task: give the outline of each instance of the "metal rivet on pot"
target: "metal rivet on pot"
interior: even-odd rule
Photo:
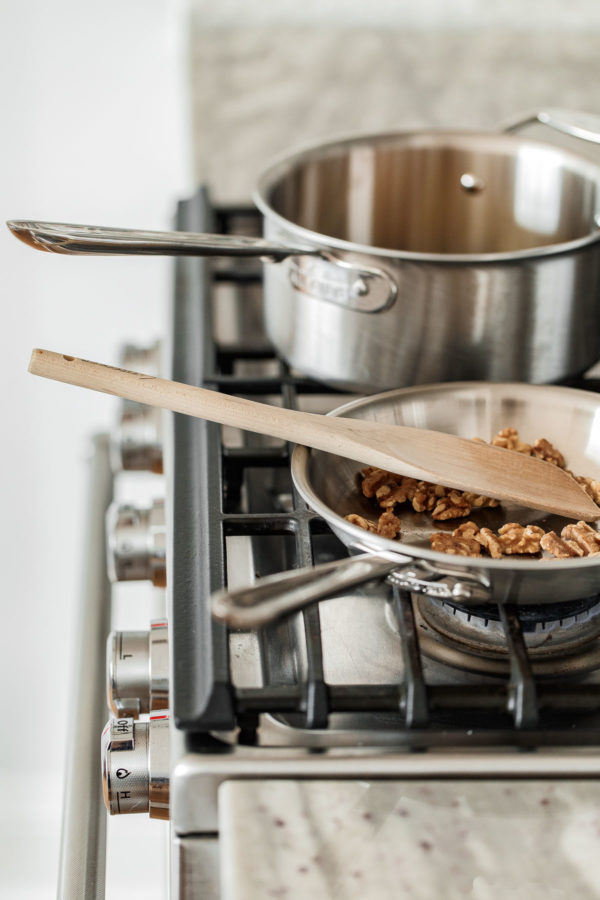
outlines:
[[[352,285],[351,289],[351,293],[353,297],[357,297],[366,296],[369,292],[369,287],[367,283],[362,279],[357,279]]]
[[[468,192],[477,193],[483,191],[485,187],[485,182],[480,178],[471,173],[463,173],[460,178],[460,183],[464,190]]]

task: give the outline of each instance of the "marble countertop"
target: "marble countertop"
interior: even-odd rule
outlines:
[[[425,127],[453,127],[491,130],[520,115],[549,105],[600,113],[597,86],[600,80],[600,34],[594,31],[422,30],[304,27],[205,28],[199,17],[191,37],[191,95],[194,168],[198,182],[207,183],[217,200],[231,202],[248,201],[258,174],[274,156],[307,143],[349,133]]]
[[[228,900],[307,900],[403,900],[410,897],[425,900],[584,900],[600,897],[600,782],[529,781],[407,781],[403,782],[275,781],[230,781],[222,785],[219,793],[222,896]]]

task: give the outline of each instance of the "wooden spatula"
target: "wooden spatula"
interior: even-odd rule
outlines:
[[[341,417],[325,416],[284,409],[205,389],[108,366],[45,350],[34,349],[28,370],[33,374],[107,393],[123,398],[302,444],[407,476],[486,496],[513,501],[520,505],[548,511],[574,519],[593,520],[600,518],[600,509],[574,480],[563,470],[546,462],[511,451],[440,432]]]

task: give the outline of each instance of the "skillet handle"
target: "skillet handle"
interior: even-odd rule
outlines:
[[[576,111],[560,108],[550,108],[529,115],[505,126],[502,130],[509,133],[516,132],[529,125],[539,123],[569,136],[600,145],[600,117],[590,113]]]
[[[309,605],[374,579],[383,579],[400,566],[405,559],[397,555],[392,559],[371,552],[310,567],[298,569],[265,577],[256,585],[246,588],[218,591],[212,595],[212,615],[219,622],[238,628],[251,629],[263,626],[281,617],[297,611]]]

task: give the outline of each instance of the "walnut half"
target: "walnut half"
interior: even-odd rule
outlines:
[[[555,558],[560,559],[564,559],[583,556],[583,551],[574,541],[567,541],[558,536],[555,531],[550,531],[544,535],[541,541],[541,547]]]
[[[346,521],[359,527],[371,533],[375,533],[392,540],[398,539],[401,531],[401,520],[390,511],[386,511],[381,514],[376,524],[357,514],[350,514],[345,517]]]
[[[553,530],[545,535],[541,542],[543,549],[550,553],[556,558],[563,559],[596,555],[600,552],[600,534],[587,523],[581,521],[576,523],[571,523],[563,527],[560,538]]]
[[[529,455],[531,452],[531,446],[521,441],[517,429],[510,427],[506,427],[498,432],[491,441],[492,445],[520,452]]]
[[[564,457],[561,452],[556,449],[548,440],[542,438],[535,441],[531,449],[531,455],[548,462],[561,468],[565,468],[566,463]]]
[[[369,532],[373,533],[377,533],[377,526],[372,522],[361,516],[357,514],[348,514],[345,518],[349,523],[357,526]]]
[[[439,532],[433,534],[430,538],[432,549],[442,552],[457,555],[480,555],[483,547],[493,559],[499,559],[505,556],[514,555],[534,554],[540,552],[540,543],[544,533],[543,529],[533,525],[523,526],[517,523],[508,523],[500,528],[497,534],[486,528],[479,529],[475,523],[469,521],[458,527],[451,535]]]
[[[533,525],[522,526],[518,523],[507,523],[498,530],[498,534],[503,554],[508,555],[518,554],[522,555],[539,553],[541,549],[541,540],[545,533],[541,527]]]
[[[445,520],[455,518],[467,517],[471,511],[471,506],[463,493],[452,489],[447,496],[439,499],[435,505],[432,512],[432,516],[434,520]]]
[[[477,541],[476,536],[479,530],[476,524],[470,521],[462,524],[450,534],[443,532],[435,532],[430,537],[430,541],[432,550],[452,555],[465,556],[476,556],[481,555],[481,546]]]

